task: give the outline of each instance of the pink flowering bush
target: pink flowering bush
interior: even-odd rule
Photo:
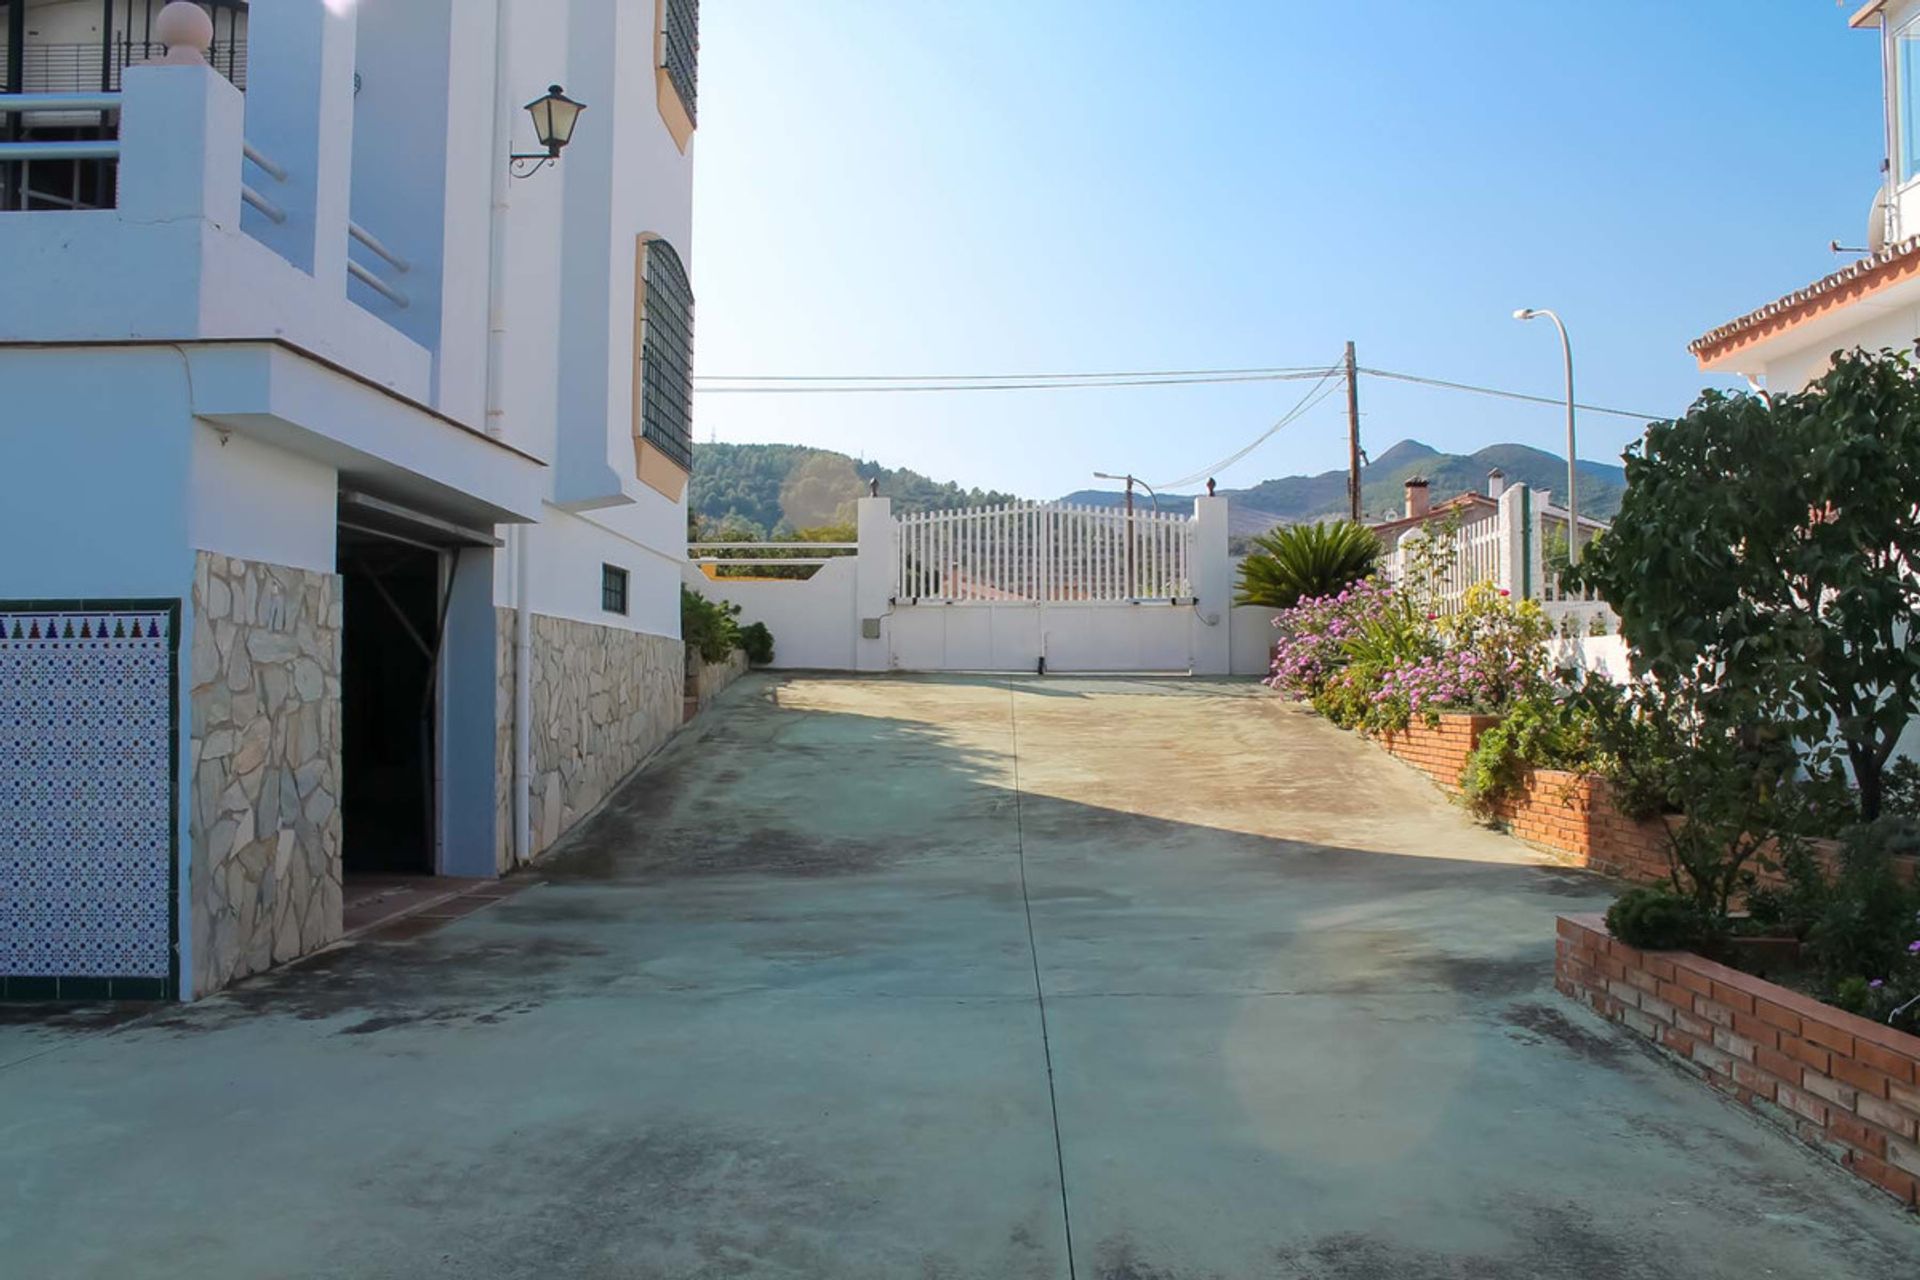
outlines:
[[[1304,601],[1274,619],[1279,635],[1267,684],[1313,702],[1317,710],[1339,725],[1375,731],[1402,729],[1416,716],[1434,722],[1443,710],[1498,711],[1545,688],[1547,624],[1536,603],[1515,603],[1488,585],[1469,589],[1458,613],[1444,619],[1376,580],[1367,580],[1333,596]]]
[[[1346,646],[1359,634],[1365,620],[1393,606],[1394,592],[1374,578],[1355,583],[1334,595],[1302,599],[1297,605],[1281,611],[1272,621],[1278,632],[1270,672],[1265,682],[1271,687],[1307,700],[1318,696],[1332,678],[1349,663]]]

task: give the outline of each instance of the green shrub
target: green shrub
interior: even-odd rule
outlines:
[[[1593,739],[1593,724],[1581,703],[1560,700],[1549,691],[1538,691],[1518,699],[1506,712],[1499,724],[1483,732],[1459,779],[1469,806],[1481,814],[1491,811],[1502,798],[1518,790],[1528,769],[1547,768],[1586,771],[1599,763]]]
[[[1858,1015],[1868,1015],[1874,1002],[1875,989],[1867,978],[1855,976],[1845,979],[1836,985],[1829,999],[1830,1003],[1843,1010]]]
[[[727,602],[709,600],[701,594],[683,585],[681,595],[681,622],[682,638],[688,652],[698,654],[702,661],[709,663],[724,662],[741,642],[740,630],[736,620],[741,607]]]
[[[1909,957],[1908,947],[1916,935],[1916,908],[1920,908],[1920,894],[1900,879],[1891,860],[1920,844],[1920,820],[1892,817],[1855,827],[1843,837],[1837,861],[1830,872],[1808,853],[1788,857],[1785,926],[1805,939],[1805,958],[1834,987],[1850,978],[1870,979],[1891,974]]]
[[[754,622],[739,629],[740,642],[751,664],[761,667],[771,662],[774,655],[774,641],[771,632],[763,622]]]
[[[1373,573],[1381,548],[1372,531],[1350,520],[1279,527],[1252,539],[1253,550],[1242,563],[1237,603],[1287,609],[1303,600],[1330,596]]]
[[[1899,816],[1920,818],[1920,763],[1910,758],[1902,757],[1890,763],[1883,773],[1883,813]]]
[[[1683,949],[1697,944],[1708,935],[1706,923],[1694,901],[1664,889],[1650,886],[1638,886],[1627,890],[1608,909],[1605,920],[1612,935],[1627,945],[1648,950],[1668,950]]]

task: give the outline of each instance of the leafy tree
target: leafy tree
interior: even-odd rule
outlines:
[[[1286,609],[1304,599],[1331,595],[1372,573],[1380,555],[1380,543],[1370,530],[1350,520],[1279,527],[1253,539],[1254,550],[1242,563],[1237,603]]]
[[[1880,812],[1883,771],[1899,735],[1920,706],[1920,652],[1907,648],[1920,608],[1920,382],[1907,352],[1837,352],[1831,370],[1802,392],[1782,394],[1705,392],[1684,418],[1654,425],[1626,455],[1627,492],[1611,532],[1592,546],[1572,576],[1602,593],[1619,615],[1639,671],[1679,715],[1685,731],[1734,752],[1758,750],[1768,735],[1785,734],[1814,773],[1837,778],[1843,759],[1868,819]]]

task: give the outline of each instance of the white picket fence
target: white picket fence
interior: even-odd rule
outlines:
[[[1418,590],[1444,616],[1461,610],[1468,588],[1484,582],[1509,592],[1511,598],[1538,600],[1544,612],[1564,635],[1614,634],[1619,620],[1608,605],[1591,592],[1571,590],[1547,564],[1549,542],[1565,547],[1567,520],[1565,511],[1551,506],[1548,493],[1514,485],[1503,494],[1496,512],[1483,512],[1451,531],[1439,523],[1405,534],[1383,559],[1381,572],[1388,582]],[[1594,534],[1586,530],[1581,540],[1584,547]]]
[[[1395,586],[1418,589],[1433,602],[1439,612],[1450,615],[1462,608],[1468,588],[1483,581],[1510,588],[1503,550],[1508,534],[1507,525],[1497,516],[1476,521],[1452,530],[1414,531],[1405,535],[1383,562],[1382,575]],[[1425,550],[1431,540],[1437,544],[1430,553]]]
[[[1060,503],[1024,503],[902,515],[894,520],[894,600],[896,604],[1001,604],[1021,601],[1044,604],[1130,603],[1191,600],[1192,519],[1182,516]]]

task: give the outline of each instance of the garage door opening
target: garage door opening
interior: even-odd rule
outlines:
[[[343,632],[341,657],[343,872],[350,879],[384,879],[397,876],[432,876],[436,870],[436,675],[445,599],[444,551],[400,538],[342,526],[338,550],[338,570],[343,580]]]

